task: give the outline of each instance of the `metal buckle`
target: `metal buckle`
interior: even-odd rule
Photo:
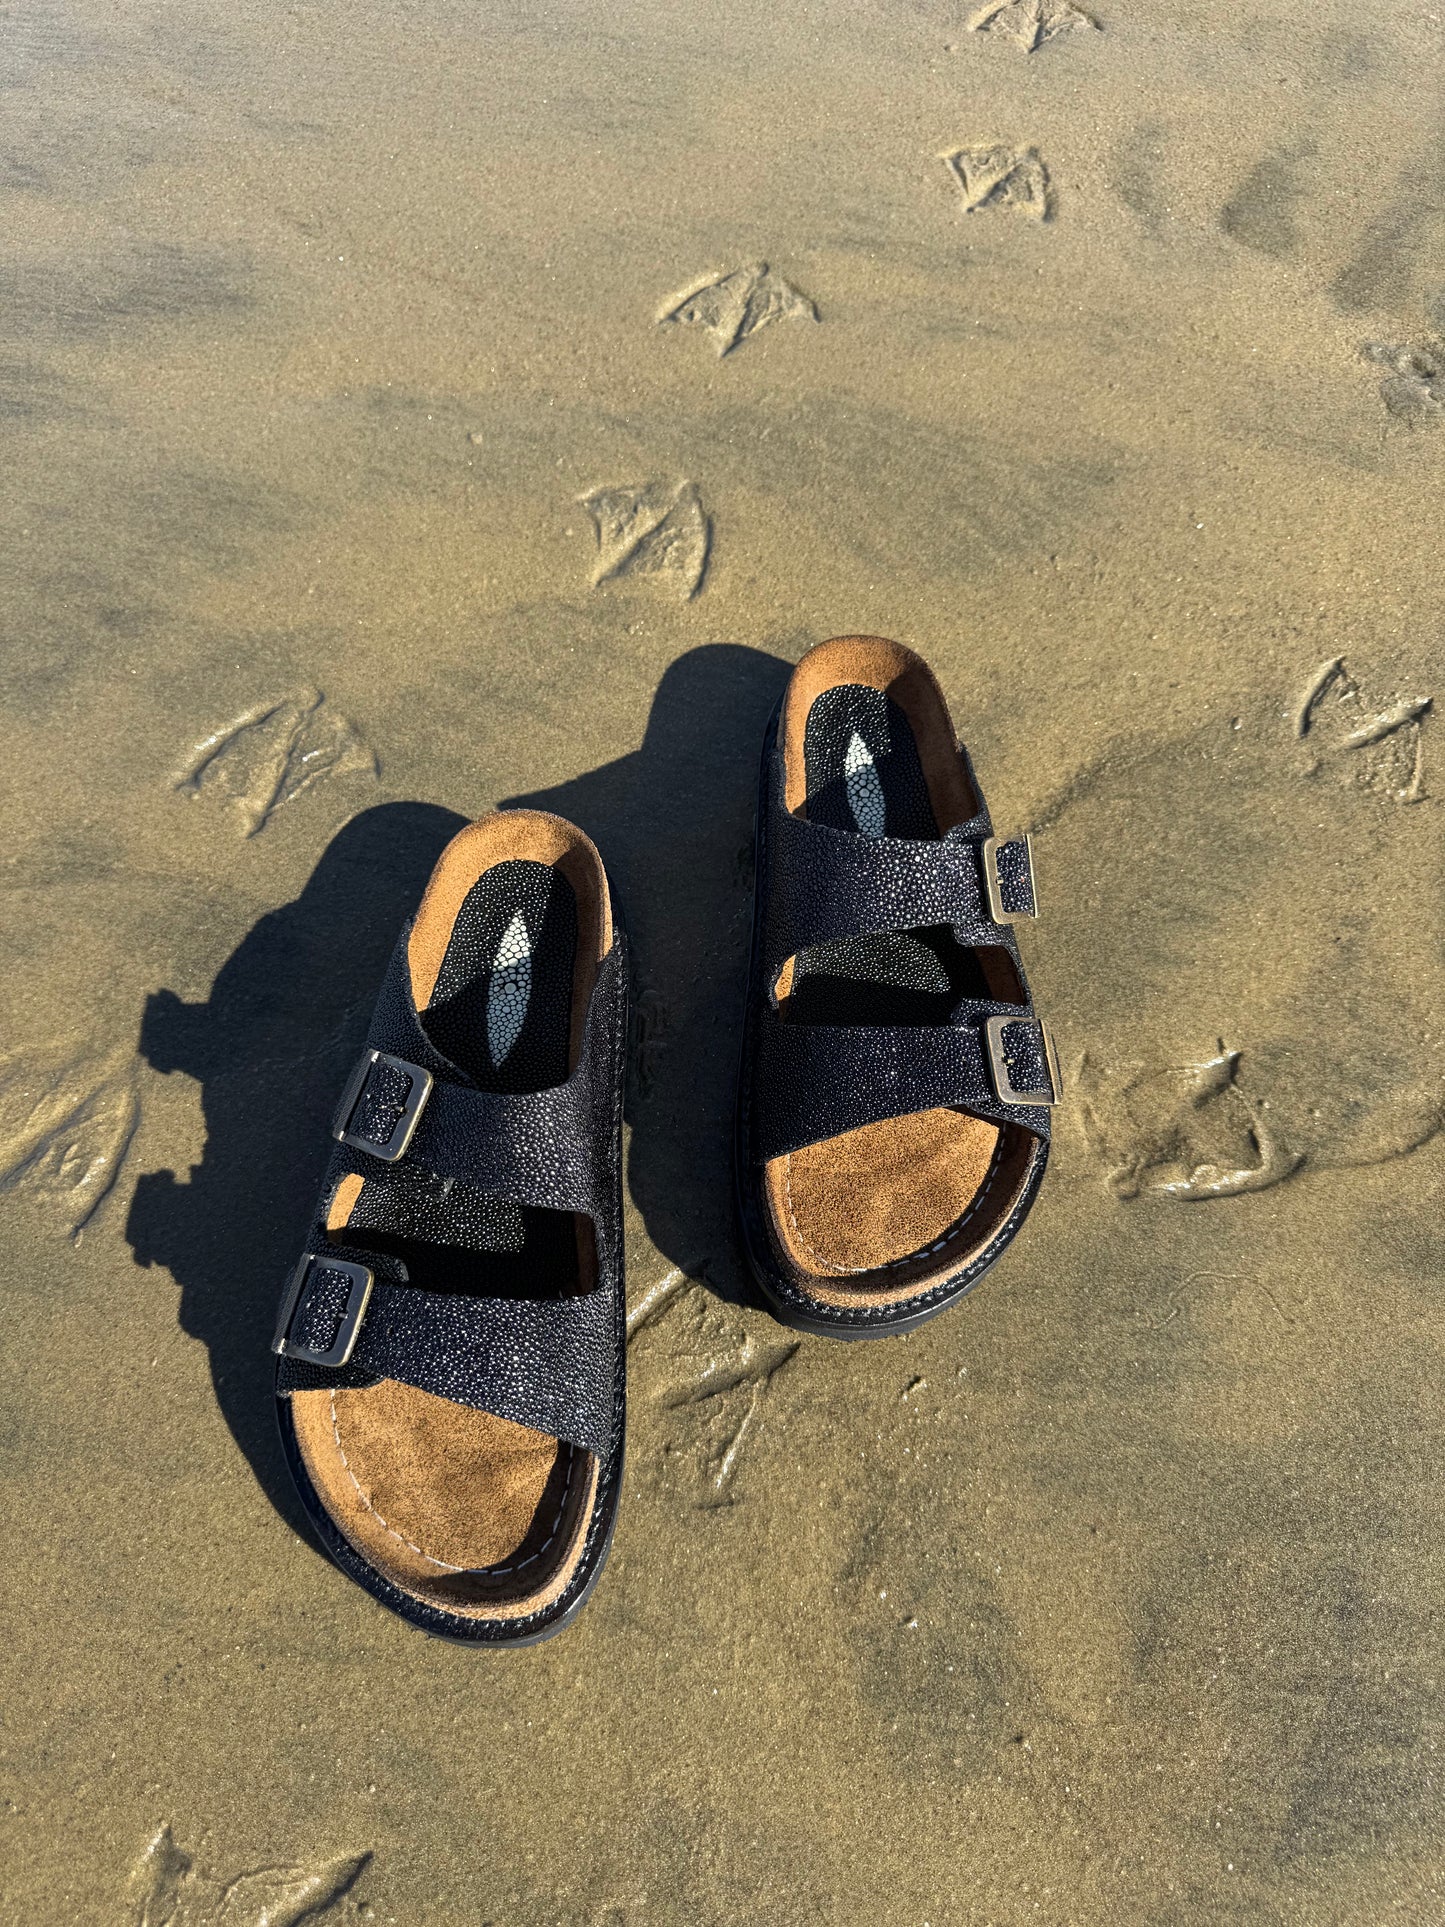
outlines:
[[[333,1136],[340,1142],[387,1162],[398,1161],[407,1150],[433,1086],[432,1074],[424,1068],[401,1058],[372,1049],[363,1053],[345,1089],[333,1123]],[[350,1131],[348,1126],[372,1071],[378,1064],[391,1067],[406,1073],[412,1082],[409,1095],[387,1139],[381,1142]]]
[[[1052,1107],[1061,1102],[1062,1084],[1057,1058],[1049,1032],[1041,1019],[1026,1015],[1003,1014],[990,1017],[985,1023],[985,1040],[990,1072],[998,1100],[1001,1104]],[[1004,1034],[1009,1027],[1020,1023],[1036,1025],[1039,1033],[1050,1082],[1049,1091],[1020,1091],[1012,1083],[1004,1042]]]
[[[1038,902],[1032,854],[1031,837],[1026,833],[1020,838],[1001,839],[990,835],[980,844],[980,857],[985,890],[992,920],[1001,924],[1010,924],[1038,916]],[[1034,907],[1026,911],[1008,911],[1004,904],[997,855],[999,848],[1007,844],[1020,842],[1024,847],[1030,898]]]
[[[306,1253],[293,1273],[284,1296],[272,1347],[276,1354],[322,1366],[337,1367],[347,1364],[353,1352],[374,1284],[374,1273],[364,1265],[325,1254]],[[290,1327],[313,1265],[340,1273],[351,1280],[346,1307],[334,1343],[326,1351],[319,1351],[290,1339]]]

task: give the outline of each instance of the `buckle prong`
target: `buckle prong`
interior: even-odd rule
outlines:
[[[329,1255],[309,1252],[304,1254],[292,1275],[284,1295],[272,1346],[274,1354],[326,1367],[341,1367],[351,1359],[374,1284],[374,1274],[368,1266]],[[320,1351],[290,1338],[290,1328],[313,1266],[339,1273],[350,1281],[347,1303],[332,1346]]]
[[[995,923],[1008,924],[1038,917],[1038,902],[1030,836],[1026,832],[1022,837],[1000,839],[994,836],[986,837],[979,846],[982,875],[991,917]],[[1004,903],[1003,883],[998,864],[998,852],[1003,846],[1019,843],[1023,845],[1031,908],[1011,912]]]
[[[394,1162],[403,1157],[411,1141],[433,1085],[432,1074],[423,1067],[376,1049],[369,1049],[362,1054],[345,1088],[333,1122],[332,1133],[336,1140],[386,1162]],[[378,1141],[350,1130],[351,1120],[373,1070],[380,1065],[403,1072],[410,1080],[409,1094],[386,1140]]]
[[[1061,1102],[1062,1082],[1052,1037],[1042,1020],[1032,1015],[1008,1013],[989,1017],[985,1025],[985,1041],[990,1072],[997,1098],[1001,1104],[1052,1108]],[[1029,1023],[1038,1029],[1050,1087],[1047,1091],[1026,1091],[1017,1089],[1013,1083],[1004,1042],[1004,1035],[1009,1026]]]

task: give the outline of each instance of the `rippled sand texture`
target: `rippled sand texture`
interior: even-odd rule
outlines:
[[[1445,24],[1428,7],[1198,0],[893,4],[105,5],[83,0],[5,17],[0,292],[0,771],[5,807],[0,1144],[5,1240],[5,1921],[223,1927],[329,1920],[542,1927],[1428,1922],[1442,1917],[1442,1399],[1442,481],[1445,477]],[[458,817],[522,798],[565,811],[602,843],[640,958],[630,1114],[632,1388],[629,1485],[611,1571],[577,1628],[540,1650],[498,1659],[423,1640],[330,1570],[303,1534],[272,1436],[266,1340],[324,1158],[326,1124],[397,928]],[[789,665],[812,640],[858,630],[906,638],[936,663],[1003,827],[1033,828],[1044,917],[1022,937],[1069,1081],[1054,1170],[1024,1237],[968,1304],[906,1341],[801,1344],[747,1302],[731,1238],[726,1157],[758,742]]]

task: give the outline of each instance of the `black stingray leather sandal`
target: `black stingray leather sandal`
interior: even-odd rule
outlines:
[[[998,841],[936,680],[920,657],[892,641],[856,636],[820,644],[795,669],[765,742],[757,820],[754,930],[738,1105],[736,1179],[743,1240],[756,1278],[782,1318],[802,1329],[850,1338],[895,1333],[921,1324],[973,1286],[1017,1234],[1042,1181],[1060,1076],[1046,1030],[1033,1011],[1011,924],[1036,912],[1029,840]]]
[[[388,1607],[431,1633],[479,1644],[531,1644],[556,1632],[578,1612],[600,1573],[612,1535],[622,1469],[625,1353],[620,1132],[626,1003],[626,960],[602,862],[590,840],[563,819],[532,810],[496,813],[460,831],[439,859],[414,922],[402,933],[332,1133],[337,1140],[307,1249],[287,1286],[276,1334],[278,1419],[287,1458],[314,1529],[335,1563]]]

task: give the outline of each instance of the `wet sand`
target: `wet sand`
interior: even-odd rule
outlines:
[[[858,6],[110,7],[85,0],[6,19],[0,374],[4,856],[0,1173],[10,1283],[3,1346],[7,1592],[0,1914],[8,1921],[247,1927],[314,1919],[539,1927],[1428,1922],[1445,1911],[1440,1775],[1442,991],[1441,509],[1445,459],[1445,27],[1424,7],[1120,0]],[[616,876],[639,956],[630,1123],[631,1426],[628,1488],[609,1574],[575,1629],[535,1653],[478,1655],[418,1637],[329,1568],[304,1535],[273,1437],[266,1340],[325,1157],[325,1126],[397,928],[452,827],[504,800],[560,808],[597,838]],[[1051,1175],[1025,1234],[974,1297],[912,1338],[867,1346],[795,1340],[750,1303],[732,1242],[726,1157],[760,733],[792,660],[834,632],[899,636],[936,665],[1002,827],[1033,828],[1044,915],[1022,940],[1070,1085]]]

